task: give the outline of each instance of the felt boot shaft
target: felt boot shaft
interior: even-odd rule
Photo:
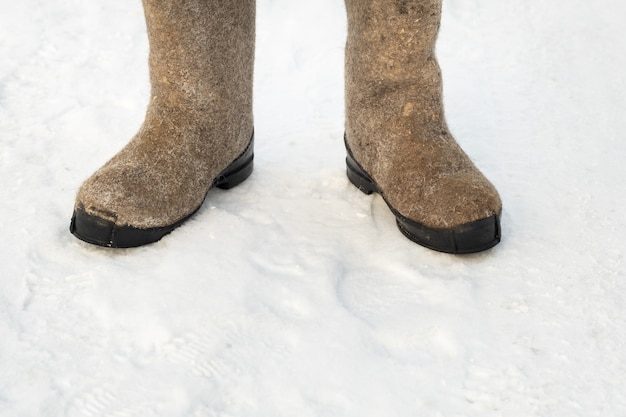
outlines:
[[[441,15],[441,0],[345,0],[348,16],[348,35],[346,49],[346,142],[355,159],[373,178],[388,204],[401,215],[429,228],[448,229],[499,214],[502,207],[497,191],[475,166],[457,144],[448,130],[443,112],[441,75],[434,51]]]
[[[151,97],[144,122],[138,133],[124,148],[83,184],[78,193],[75,208],[97,218],[112,222],[117,226],[129,226],[142,229],[157,228],[173,224],[190,215],[199,207],[216,177],[244,151],[249,144],[253,130],[252,95],[255,25],[255,2],[251,0],[240,1],[224,0],[143,0],[150,50],[149,64],[151,87]]]

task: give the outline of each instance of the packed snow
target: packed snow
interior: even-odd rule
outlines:
[[[86,245],[67,232],[75,195],[80,183],[127,142],[141,124],[148,99],[147,40],[140,1],[23,0],[5,3],[0,10],[0,413],[3,417],[155,416],[208,417],[259,416],[626,416],[626,273],[624,265],[626,208],[626,76],[626,6],[620,0],[558,1],[445,0],[438,52],[443,71],[448,122],[461,145],[498,188],[504,201],[503,241],[491,251],[469,256],[444,255],[423,248],[402,237],[381,197],[361,194],[345,177],[343,141],[343,45],[347,28],[342,0],[258,0],[255,101],[256,139],[255,172],[249,180],[231,191],[213,190],[198,215],[158,243],[135,249],[115,250]]]

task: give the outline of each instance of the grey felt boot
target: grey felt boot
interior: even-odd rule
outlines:
[[[86,181],[78,191],[70,231],[86,242],[109,247],[132,247],[156,241],[186,220],[200,207],[207,193],[212,187],[229,188],[245,180],[252,173],[253,143],[252,88],[255,27],[255,0],[143,0],[150,50],[149,64],[151,87],[151,99],[143,125],[134,138],[116,155]]]
[[[476,167],[455,141],[446,125],[442,102],[442,80],[434,49],[440,22],[441,0],[345,0],[348,16],[348,36],[346,48],[346,137],[348,178],[365,193],[379,192],[395,215],[400,230],[413,241],[435,250],[452,253],[472,253],[490,248],[500,242],[500,224],[501,202],[497,191]]]

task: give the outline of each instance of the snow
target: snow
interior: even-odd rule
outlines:
[[[141,123],[147,102],[147,43],[140,1],[24,0],[5,4],[0,12],[0,339],[0,416],[189,416],[626,416],[626,275],[624,265],[626,151],[625,4],[616,0],[552,2],[537,1],[445,0],[438,54],[443,69],[448,122],[461,144],[501,192],[504,202],[503,243],[485,253],[468,256],[443,255],[417,246],[401,236],[381,197],[360,194],[345,178],[342,146],[344,7],[340,0],[259,0],[255,97],[256,173],[242,185],[230,191],[214,190],[194,219],[156,244],[129,250],[111,250],[83,244],[68,233],[68,223],[79,183],[124,145]]]

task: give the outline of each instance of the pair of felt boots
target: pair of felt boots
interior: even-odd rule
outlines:
[[[255,34],[255,0],[143,0],[150,48],[151,98],[144,123],[135,137],[116,155],[85,182],[78,192],[70,229],[73,234],[84,241],[108,247],[132,247],[154,242],[181,224],[197,210],[212,187],[230,188],[244,181],[253,171],[253,148],[252,88]],[[345,68],[347,173],[351,182],[366,193],[378,192],[382,196],[395,216],[400,230],[415,242],[435,250],[453,253],[470,253],[488,249],[499,242],[501,202],[497,192],[456,143],[446,125],[442,104],[441,74],[433,51],[440,22],[441,0],[346,0],[348,27]]]

